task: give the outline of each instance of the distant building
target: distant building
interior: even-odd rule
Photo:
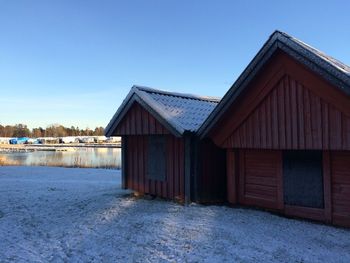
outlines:
[[[55,137],[40,137],[42,138],[37,138],[38,142],[42,144],[58,144],[59,142],[59,138]]]
[[[105,136],[94,136],[94,139],[96,143],[103,143],[107,141],[107,137]]]
[[[95,141],[94,137],[91,137],[87,136],[85,137],[81,137],[80,140],[81,143],[95,143]]]
[[[4,137],[0,137],[0,144],[9,144],[11,139],[12,139],[14,138]]]
[[[67,144],[71,143],[75,143],[77,138],[73,136],[68,136],[64,137],[60,137],[59,139],[59,143],[63,143]]]

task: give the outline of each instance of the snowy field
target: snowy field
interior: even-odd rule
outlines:
[[[245,209],[235,209],[222,206],[209,206],[193,205],[186,207],[169,202],[131,198],[127,191],[120,189],[120,172],[115,170],[81,169],[34,167],[0,167],[0,262],[226,262],[350,262],[350,230],[332,227],[309,222],[284,218],[264,212]]]

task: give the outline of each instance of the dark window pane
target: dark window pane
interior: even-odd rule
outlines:
[[[166,138],[163,136],[149,136],[148,142],[147,171],[147,178],[153,180],[164,181],[166,177]]]
[[[322,164],[322,151],[286,151],[283,155],[283,172],[284,202],[285,204],[298,206],[320,208],[324,207],[323,177]]]

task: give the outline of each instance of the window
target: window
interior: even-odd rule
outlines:
[[[324,206],[323,174],[322,163],[322,151],[295,151],[285,151],[283,155],[283,175],[284,199],[284,203],[290,205],[306,207],[323,208]]]
[[[147,178],[152,180],[165,181],[166,177],[166,140],[165,136],[149,136],[148,138],[148,142],[147,169]]]

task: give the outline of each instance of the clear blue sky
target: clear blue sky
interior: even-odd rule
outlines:
[[[83,128],[106,125],[133,84],[144,85],[174,91],[217,96],[223,96],[224,94],[275,29],[284,31],[350,65],[350,1],[279,1],[202,1],[179,0],[107,1],[103,0],[87,1],[62,0],[50,1],[25,0],[19,1],[0,0],[0,124],[26,123],[30,127],[45,126],[55,123]]]

